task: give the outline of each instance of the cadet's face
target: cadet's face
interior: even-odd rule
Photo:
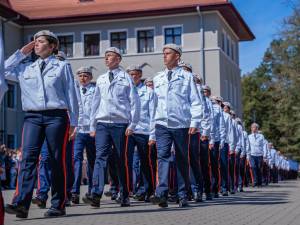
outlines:
[[[81,85],[84,86],[88,85],[91,81],[92,80],[92,76],[88,73],[81,73],[78,75],[78,79]]]
[[[131,76],[135,85],[138,85],[141,81],[142,74],[141,71],[133,70],[134,71],[130,71],[129,73]]]
[[[114,69],[118,67],[120,63],[121,59],[119,55],[113,52],[107,52],[105,55],[105,62],[106,66],[110,69]]]
[[[146,81],[146,86],[152,89],[154,88],[153,82],[152,81],[148,81],[147,83]]]
[[[164,63],[166,67],[170,69],[178,65],[179,58],[180,58],[179,54],[175,51],[171,49],[167,48],[165,49],[164,49],[163,53]]]
[[[256,125],[252,125],[251,128],[252,133],[256,133],[258,130],[257,126]]]
[[[49,44],[49,43],[45,36],[39,36],[35,41],[35,45],[34,49],[36,54],[42,58],[46,58],[51,55],[55,46],[53,45],[55,44]]]
[[[205,96],[208,97],[210,96],[210,91],[208,90],[203,90]]]
[[[229,113],[230,112],[230,108],[228,106],[224,106],[224,112]]]

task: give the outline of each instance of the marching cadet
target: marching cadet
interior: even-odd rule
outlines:
[[[215,131],[212,126],[213,124],[214,112],[213,108],[212,103],[209,98],[211,93],[211,88],[207,85],[203,85],[202,90],[203,88],[204,100],[207,106],[209,120],[207,121],[202,120],[201,122],[201,126],[200,133],[201,131],[200,147],[200,163],[202,172],[203,182],[204,191],[206,196],[206,200],[212,200],[211,189],[211,170],[210,151],[213,149],[214,145],[214,131]]]
[[[76,127],[76,133],[74,143],[74,180],[71,191],[72,195],[72,204],[79,204],[80,191],[80,187],[82,174],[82,166],[84,149],[86,149],[86,153],[88,165],[87,171],[88,177],[88,191],[86,195],[91,195],[93,170],[95,161],[96,154],[95,143],[95,138],[90,136],[90,117],[92,102],[95,90],[95,85],[91,82],[93,78],[92,67],[80,67],[76,72],[78,79],[77,88],[79,93],[80,93],[78,97],[81,103],[79,106],[79,110],[78,127]]]
[[[175,154],[177,170],[178,194],[180,207],[188,206],[187,195],[189,188],[189,182],[188,145],[189,135],[195,134],[199,125],[202,115],[202,108],[198,93],[191,73],[177,66],[182,53],[181,47],[174,44],[168,44],[163,47],[164,62],[166,69],[154,77],[154,93],[157,100],[155,107],[155,120],[150,122],[155,125],[155,133],[158,157],[158,183],[155,195],[150,200],[155,204],[157,204],[161,207],[167,207],[168,203],[169,165],[169,159],[171,155],[171,147],[173,142],[175,147]],[[150,142],[155,143],[155,140],[150,140]]]
[[[51,185],[52,193],[51,208],[45,213],[45,217],[61,216],[65,215],[66,183],[66,166],[65,161],[66,153],[65,149],[69,134],[73,133],[74,129],[77,125],[78,113],[78,106],[74,84],[73,75],[70,65],[63,61],[57,60],[53,54],[56,50],[58,46],[58,39],[55,34],[49,31],[40,31],[34,35],[34,40],[16,52],[5,61],[5,76],[19,81],[22,95],[22,107],[25,112],[22,143],[22,158],[15,195],[11,204],[7,204],[5,208],[6,212],[21,218],[27,218],[34,187],[34,181],[36,174],[36,167],[43,142],[46,138],[48,144],[48,148],[51,158],[51,166],[52,170],[51,177],[52,182]],[[33,50],[40,58],[33,62],[29,62],[23,61]]]
[[[263,159],[263,181],[265,185],[268,185],[269,184],[270,170],[269,164],[271,157],[271,155],[268,142],[266,138],[264,141],[265,145]]]
[[[235,186],[234,190],[235,192],[238,190],[240,177],[240,162],[243,146],[244,137],[242,136],[244,135],[243,132],[242,121],[240,118],[236,118],[235,120],[237,124],[237,142],[235,152]]]
[[[247,159],[247,154],[249,154],[250,150],[250,145],[247,132],[244,130],[244,126],[243,128],[243,133],[242,148],[240,156],[240,165],[239,172],[240,170],[239,183],[238,190],[239,192],[243,192],[243,188],[245,184],[246,173]]]
[[[202,202],[203,188],[203,176],[201,167],[200,156],[200,142],[201,136],[200,129],[197,129],[197,133],[190,135],[189,142],[189,153],[190,175],[191,191],[192,197],[195,202]],[[201,77],[197,74],[193,74],[193,78],[196,85],[203,111],[203,116],[201,120],[200,124],[208,130],[210,129],[210,116],[206,100],[203,92],[202,85],[202,81]],[[192,66],[189,64],[182,61],[178,64],[186,71],[192,73]]]
[[[262,185],[262,174],[263,158],[266,146],[265,143],[265,139],[263,135],[263,134],[258,133],[259,125],[256,123],[252,123],[251,127],[251,131],[252,133],[248,136],[250,145],[250,164],[253,176],[254,182],[252,185],[257,187],[261,187]]]
[[[120,205],[123,207],[130,206],[129,194],[130,186],[128,166],[128,154],[127,150],[128,144],[128,137],[133,134],[135,128],[139,121],[140,111],[140,100],[136,89],[131,78],[126,72],[121,69],[119,65],[122,59],[119,48],[111,47],[105,50],[105,63],[108,69],[106,73],[99,76],[97,80],[95,93],[92,101],[91,120],[90,128],[92,137],[95,137],[96,147],[96,157],[93,175],[93,187],[91,192],[91,196],[84,196],[83,201],[94,207],[100,207],[100,200],[104,190],[106,169],[108,156],[111,154],[112,146],[116,157],[116,165],[120,189]]]
[[[141,80],[142,76],[142,67],[138,65],[132,65],[127,68],[127,73],[131,76],[138,93],[141,105],[140,118],[139,122],[135,128],[133,133],[128,139],[129,165],[129,170],[133,171],[132,170],[133,153],[136,146],[138,155],[141,174],[140,176],[143,182],[143,186],[138,191],[135,195],[136,200],[149,202],[150,197],[154,192],[155,187],[154,176],[152,167],[151,156],[151,147],[152,146],[148,145],[149,140],[154,140],[153,131],[150,137],[150,131],[155,128],[150,126],[150,122],[154,116],[154,108],[155,100],[153,90],[145,85]]]
[[[278,157],[276,149],[274,147],[272,142],[270,142],[268,143],[270,151],[270,155],[271,157],[269,163],[271,172],[270,170],[270,177],[271,177],[270,181],[272,181],[274,183],[278,183],[278,170],[276,165],[277,157]]]
[[[218,103],[218,101],[222,101],[222,99],[218,97],[214,96],[211,96],[213,107],[214,112],[213,117],[213,124],[212,126],[215,131],[214,132],[215,135],[213,139],[210,140],[210,143],[213,144],[213,148],[210,151],[211,170],[212,172],[212,191],[214,195],[214,198],[218,198],[219,196],[220,182],[220,149],[222,149],[224,145],[226,137],[226,132],[224,117],[222,111],[222,109]]]
[[[230,115],[231,105],[229,102],[224,102],[223,113],[226,130],[226,134],[227,134],[224,146],[220,153],[221,176],[221,192],[223,196],[228,196],[229,186],[229,177],[228,161],[229,161],[228,157],[230,152],[234,152],[236,143],[236,138],[233,126],[233,120],[232,120]]]
[[[236,149],[238,140],[237,123],[235,119],[235,112],[232,110],[230,110],[229,113],[231,117],[232,123],[232,129],[235,139],[234,147],[229,149],[229,182],[230,192],[231,194],[235,194],[235,180],[236,173],[235,169],[236,165]]]

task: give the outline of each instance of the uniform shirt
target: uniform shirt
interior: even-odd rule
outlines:
[[[227,134],[226,137],[225,143],[229,144],[229,150],[232,154],[234,152],[236,145],[236,135],[233,126],[232,121],[230,114],[223,111],[224,121],[225,122],[226,134]]]
[[[271,158],[270,159],[270,165],[274,165],[276,163],[277,159],[278,155],[277,157],[277,153],[276,149],[272,148],[270,151]]]
[[[237,137],[237,142],[235,151],[237,154],[242,152],[244,138],[243,135],[244,135],[243,132],[243,128],[240,124],[236,123],[237,127],[236,125]]]
[[[268,141],[265,139],[264,141],[265,145],[264,149],[264,153],[263,157],[265,162],[269,163],[269,161],[271,158],[270,150],[268,145]]]
[[[210,138],[211,143],[214,143],[214,135],[213,122],[214,112],[211,100],[208,97],[204,96],[205,105],[207,112],[204,112],[207,117],[206,118],[202,118],[200,126],[200,131],[202,136],[206,136]]]
[[[167,69],[159,73],[155,76],[153,80],[154,84],[154,93],[157,100],[155,106],[155,124],[159,124],[168,128],[186,128],[193,127],[198,128],[202,117],[203,111],[195,83],[194,82],[192,74],[179,67],[177,67],[172,70],[172,77],[169,82],[167,77],[168,71]]]
[[[155,100],[153,90],[141,82],[140,84],[136,86],[140,101],[141,104],[140,119],[134,131],[134,133],[141,134],[150,135],[149,141],[150,140],[154,140],[155,136],[153,134],[154,132],[154,127],[150,128],[150,121],[152,121],[154,117],[154,108]],[[152,136],[150,133],[151,132]]]
[[[91,120],[90,122],[91,116],[91,112],[92,102],[95,91],[95,85],[91,83],[86,86],[79,85],[77,86],[79,95],[80,103],[82,104],[79,104],[79,113],[78,126],[76,131],[79,133],[89,133],[90,131],[90,126]]]
[[[243,139],[242,146],[241,157],[249,156],[248,157],[249,159],[250,151],[250,145],[248,135],[246,131],[243,131]]]
[[[202,135],[210,137],[209,136],[211,128],[212,118],[211,110],[209,107],[207,99],[204,95],[203,91],[202,86],[201,84],[196,84],[197,89],[200,101],[202,108],[202,117],[200,122],[200,126],[198,130],[196,131],[198,132]]]
[[[40,66],[43,59],[39,59],[34,62],[21,62],[27,57],[19,49],[5,61],[5,77],[19,82],[21,90],[21,95],[22,107],[24,111],[40,111],[56,109],[64,109],[68,110],[71,126],[77,126],[78,118],[78,105],[74,83],[74,79],[70,64],[64,61],[57,60],[55,56],[51,56],[46,59],[45,58],[46,66],[42,74],[41,73]]]
[[[113,70],[114,78],[110,84],[109,77],[109,71],[106,73],[99,76],[97,80],[95,92],[93,98],[92,108],[91,113],[91,122],[90,127],[91,131],[95,131],[97,122],[108,123],[120,123],[129,124],[128,129],[134,130],[139,121],[140,115],[140,102],[136,88],[133,83],[131,77],[125,72],[119,68]]]
[[[265,139],[263,135],[264,134],[254,133],[253,133],[248,136],[250,145],[250,155],[253,156],[263,156],[264,154],[265,143]]]
[[[213,114],[213,118],[212,122],[213,124],[212,126],[214,130],[213,135],[214,133],[214,137],[210,140],[210,144],[213,144],[213,140],[215,142],[220,142],[220,144],[221,148],[224,144],[226,139],[226,131],[224,117],[222,112],[222,108],[216,103],[213,103],[213,109],[214,113]]]

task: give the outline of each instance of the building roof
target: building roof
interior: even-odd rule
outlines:
[[[101,20],[116,19],[138,17],[176,14],[192,12],[196,12],[196,7],[199,6],[202,11],[210,11],[215,10],[219,11],[238,36],[241,41],[252,40],[255,38],[253,34],[232,3],[227,0],[166,0],[162,1],[152,0],[58,0],[49,0],[45,1],[37,0],[0,0],[0,15],[4,15],[4,17],[12,17],[20,13],[20,18],[16,22],[23,25],[61,23],[82,21]]]

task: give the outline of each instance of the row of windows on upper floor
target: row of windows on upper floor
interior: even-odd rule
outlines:
[[[93,33],[89,32],[83,34],[83,56],[87,57],[90,56],[100,56],[100,33],[98,32]],[[137,53],[149,53],[154,52],[154,29],[146,29],[137,31]],[[122,31],[118,32],[110,32],[110,46],[119,48],[122,54],[127,54],[127,31]],[[74,34],[66,34],[64,35],[58,35],[59,43],[59,50],[64,52],[69,59],[74,56]],[[182,45],[182,27],[180,26],[178,27],[170,27],[164,29],[164,36],[165,44],[174,43],[178,45]]]
[[[100,32],[89,32],[87,33],[83,33],[83,57],[96,56],[100,55]],[[137,53],[149,53],[154,52],[154,29],[144,29],[137,31]],[[122,54],[127,54],[127,37],[128,39],[127,31],[121,31],[119,32],[111,32],[109,37],[110,41],[110,46],[119,48]],[[182,45],[182,26],[176,26],[164,28],[164,44],[173,43],[178,45]],[[238,52],[238,44],[232,40],[222,31],[222,37],[221,48],[225,54],[229,56],[233,61],[237,61]],[[59,40],[60,44],[60,50],[64,52],[68,58],[72,58],[74,55],[74,34],[67,34],[65,35],[58,35]]]

